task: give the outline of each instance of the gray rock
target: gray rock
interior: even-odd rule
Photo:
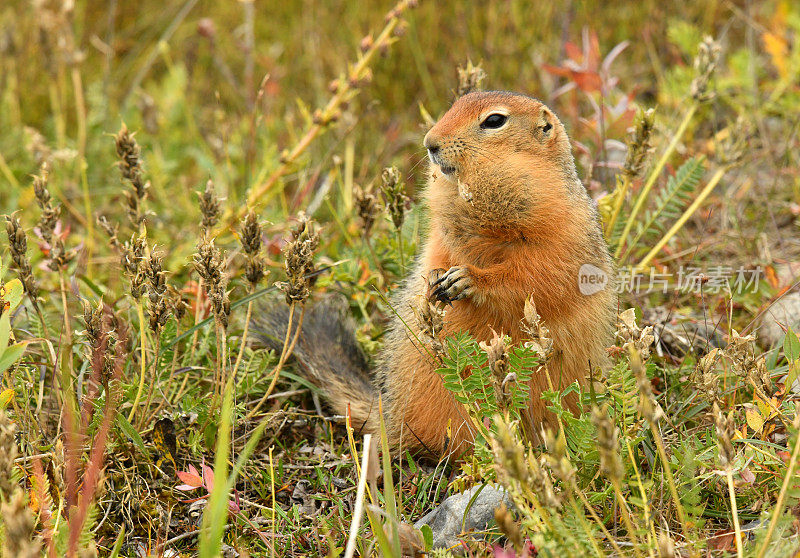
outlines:
[[[784,296],[771,305],[767,311],[765,311],[760,320],[758,335],[760,344],[764,347],[771,347],[781,342],[784,337],[784,331],[781,326],[790,327],[797,333],[800,328],[800,293],[789,293]]]
[[[490,485],[482,486],[476,486],[465,492],[450,496],[437,507],[415,523],[414,528],[419,529],[426,524],[430,526],[433,534],[433,548],[446,548],[455,546],[466,532],[473,530],[484,530],[494,518],[494,511],[504,503],[512,508],[511,499],[505,490]],[[475,493],[480,491],[468,511],[467,507]]]

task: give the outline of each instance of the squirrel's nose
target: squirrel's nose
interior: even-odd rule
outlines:
[[[432,156],[439,152],[440,148],[438,140],[434,136],[433,138],[430,132],[425,136],[423,141],[423,145],[428,151]]]

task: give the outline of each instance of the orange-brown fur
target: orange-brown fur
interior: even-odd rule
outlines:
[[[405,326],[418,327],[410,309],[416,296],[427,292],[427,278],[437,269],[463,268],[473,289],[467,298],[454,301],[445,314],[444,336],[466,330],[479,341],[491,339],[492,330],[508,334],[515,343],[525,338],[520,329],[525,299],[530,295],[554,339],[555,355],[547,367],[556,388],[587,379],[589,366],[603,366],[615,305],[612,287],[586,297],[578,291],[578,269],[587,262],[612,275],[612,263],[591,201],[577,177],[567,134],[555,115],[540,102],[525,96],[495,91],[462,96],[425,137],[426,147],[438,147],[437,161],[453,172],[446,176],[441,167],[432,163],[427,198],[430,211],[430,233],[415,268],[392,303],[399,316],[389,329],[377,376],[391,439],[407,448],[443,452],[448,423],[452,425],[453,439],[447,450],[462,452],[473,438],[465,412],[444,387],[431,358]],[[546,374],[539,372],[533,377],[530,413],[535,428],[548,418],[539,395],[547,386]],[[480,120],[495,109],[508,114],[508,121],[501,130],[481,130]],[[376,416],[361,417],[374,430]]]

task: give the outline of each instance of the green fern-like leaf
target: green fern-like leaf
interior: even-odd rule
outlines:
[[[638,229],[637,235],[631,243],[628,252],[635,250],[641,241],[654,235],[666,232],[666,225],[679,217],[692,198],[692,193],[702,178],[705,168],[703,157],[695,157],[685,162],[674,175],[669,177],[665,186],[659,190],[655,197],[655,205],[653,209],[645,213],[643,223]]]

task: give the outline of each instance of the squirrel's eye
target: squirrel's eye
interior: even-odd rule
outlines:
[[[507,120],[507,116],[499,113],[493,113],[489,115],[481,122],[480,127],[483,129],[496,129],[501,127],[505,124]]]

